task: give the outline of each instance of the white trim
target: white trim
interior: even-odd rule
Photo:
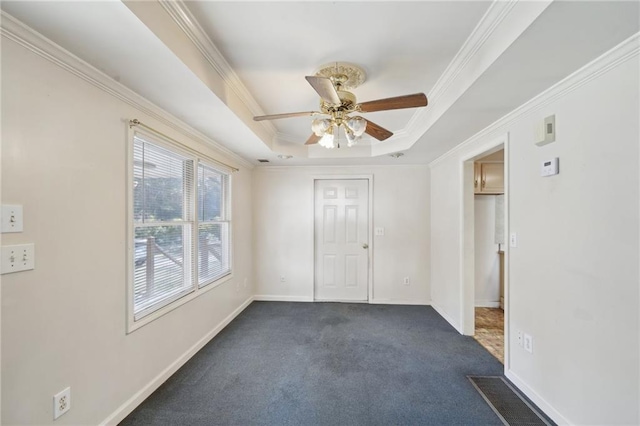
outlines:
[[[187,151],[183,147],[168,139],[161,134],[145,129],[129,127],[127,131],[127,158],[126,199],[127,233],[126,237],[127,245],[126,253],[127,283],[127,307],[126,311],[127,323],[126,333],[129,334],[188,302],[234,278],[233,269],[233,238],[232,229],[233,221],[228,219],[229,251],[229,269],[228,273],[200,286],[197,266],[199,261],[198,232],[199,222],[197,218],[198,199],[196,187],[200,160],[204,159],[203,164],[209,165],[206,161],[206,157],[201,157],[197,151]],[[191,267],[191,287],[183,289],[172,296],[153,304],[137,313],[138,319],[134,311],[134,271],[133,256],[135,248],[134,240],[136,225],[133,220],[133,186],[129,184],[133,179],[133,167],[134,145],[136,134],[146,143],[156,145],[173,153],[180,155],[193,161],[193,184],[190,189],[194,204],[191,220],[178,222],[181,224],[190,224],[192,228],[193,249]],[[225,201],[228,218],[231,217],[232,174],[220,170],[220,173],[227,175],[228,186]],[[155,222],[152,226],[161,225]]]
[[[497,302],[493,301],[476,301],[475,303],[475,307],[494,308],[498,308],[500,307],[500,303],[498,300]]]
[[[527,3],[519,0],[495,0],[489,7],[428,94],[430,108],[417,110],[409,120],[405,128],[395,133],[395,141],[409,146],[381,145],[384,152],[372,153],[370,157],[408,148],[414,145],[419,138],[484,72],[504,51],[511,44],[504,41],[514,40],[528,27],[552,1],[539,1],[532,7],[515,7]],[[174,1],[160,0],[160,4],[224,81],[227,86],[235,93],[244,105],[254,116],[265,114],[257,102],[192,14],[181,0]],[[272,123],[265,121],[260,123],[276,142],[297,141],[294,137],[277,131]],[[500,37],[490,37],[498,31],[505,33]],[[507,19],[516,8],[512,20]]]
[[[471,59],[474,57],[490,36],[511,11],[515,5],[517,1],[494,1],[487,10],[472,32],[466,40],[458,52],[429,92],[429,102],[435,102],[447,89],[464,69]]]
[[[537,405],[537,407],[553,420],[553,421],[559,425],[569,425],[573,424],[560,413],[534,390],[530,387],[518,376],[511,370],[505,370],[505,376],[523,393],[533,402]]]
[[[207,136],[122,84],[114,80],[104,73],[43,36],[2,10],[1,17],[0,35],[17,43],[23,47],[49,61],[114,97],[132,106],[147,115],[188,138],[208,146],[219,154],[228,158],[247,168],[251,169],[255,166],[250,162]]]
[[[369,304],[392,305],[408,305],[427,306],[431,306],[431,301],[427,300],[423,300],[417,299],[418,300],[400,299],[374,299],[369,301]]]
[[[187,36],[204,57],[221,77],[224,81],[238,97],[253,116],[264,115],[266,114],[236,73],[215,45],[201,26],[194,15],[189,10],[181,0],[159,0],[159,3]],[[268,121],[260,122],[270,134],[271,138],[279,134],[272,122]]]
[[[233,279],[235,275],[229,274],[205,286],[192,291],[177,299],[172,301],[158,309],[149,313],[137,320],[133,320],[132,316],[128,316],[129,324],[128,322],[127,335],[161,317],[166,314],[183,305]],[[128,289],[128,299],[130,299],[129,303],[133,304],[133,297],[130,296],[131,293]],[[130,306],[130,312],[133,312],[133,308]]]
[[[464,335],[475,335],[475,329],[475,278],[474,274],[475,268],[474,226],[474,190],[472,185],[473,179],[473,161],[491,151],[501,146],[506,149],[510,135],[506,133],[490,140],[485,141],[461,158],[459,163],[461,177],[460,188],[460,260],[460,322]],[[506,156],[504,162],[505,166],[509,163]],[[469,180],[464,178],[470,172]]]
[[[473,182],[474,178],[474,162],[464,158],[459,164],[460,181],[459,192],[459,202],[461,207],[459,211],[459,257],[460,261],[458,270],[459,274],[459,304],[460,326],[464,335],[475,335],[475,313],[473,308],[475,297],[475,248],[474,244],[475,228],[475,211]]]
[[[289,172],[293,170],[301,170],[323,172],[326,170],[328,174],[338,169],[344,171],[363,169],[370,170],[379,168],[383,169],[390,168],[428,169],[428,164],[367,164],[357,165],[354,164],[350,165],[302,165],[280,166],[258,165],[254,167],[254,172]]]
[[[201,349],[223,329],[245,309],[253,302],[254,297],[250,296],[238,307],[209,332],[173,362],[130,398],[126,401],[104,420],[99,425],[116,425],[121,421],[129,414],[193,356]]]
[[[313,297],[305,296],[300,296],[278,295],[255,295],[253,298],[254,301],[266,301],[289,302],[314,302]]]
[[[430,306],[446,321],[457,331],[461,334],[463,334],[461,328],[447,312],[440,306],[436,304],[432,301]]]
[[[509,244],[503,244],[504,257],[503,286],[503,297],[504,327],[504,339],[503,343],[504,351],[504,368],[505,372],[510,369],[511,363],[510,357],[511,351],[510,314],[511,309],[510,294],[510,251]],[[504,212],[504,230],[505,240],[510,234],[510,200],[511,196],[510,177],[510,154],[511,148],[510,135],[509,133],[504,146]]]
[[[356,174],[352,175],[338,174],[329,174],[327,175],[315,175],[311,176],[312,200],[312,216],[314,219],[312,222],[312,239],[313,243],[312,252],[312,263],[314,266],[314,275],[312,291],[312,296],[314,300],[321,300],[316,298],[315,273],[315,246],[315,194],[316,196],[315,184],[316,180],[367,180],[368,184],[368,246],[368,283],[367,299],[365,302],[372,300],[374,298],[373,287],[373,255],[374,251],[373,226],[373,196],[374,174]]]
[[[474,143],[496,132],[529,114],[544,107],[612,69],[640,54],[640,33],[637,33],[627,39],[544,91],[456,146],[436,159],[429,163],[429,167],[434,167],[443,161],[454,155],[462,152]]]

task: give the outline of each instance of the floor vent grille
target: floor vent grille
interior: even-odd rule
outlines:
[[[519,393],[502,377],[496,376],[468,376],[469,379],[481,395],[506,426],[552,426],[535,408],[521,397]]]

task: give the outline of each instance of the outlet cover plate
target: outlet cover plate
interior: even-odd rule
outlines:
[[[0,273],[5,274],[35,269],[35,251],[34,244],[24,244],[20,245],[2,246],[1,251],[1,258]]]
[[[70,387],[66,388],[57,394],[53,397],[54,407],[54,420],[55,420],[70,410],[71,406],[70,393]]]

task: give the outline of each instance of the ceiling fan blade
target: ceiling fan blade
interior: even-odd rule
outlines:
[[[342,103],[334,86],[330,79],[326,77],[310,76],[306,76],[305,78],[314,89],[320,96],[321,98],[330,103],[335,105],[339,105]]]
[[[383,99],[366,102],[360,104],[360,110],[363,112],[373,112],[377,111],[399,109],[421,107],[426,106],[428,102],[426,95],[423,93],[416,93],[418,94],[407,95]]]
[[[313,133],[312,134],[308,139],[305,144],[306,145],[310,145],[317,144],[321,137],[316,135],[317,134]]]
[[[393,135],[393,133],[374,123],[366,119],[367,123],[365,132],[371,136],[381,141],[385,140]]]
[[[252,119],[255,121],[273,120],[277,119],[297,117],[319,115],[323,113],[316,111],[309,111],[307,112],[302,112],[288,113],[268,115],[256,116]]]

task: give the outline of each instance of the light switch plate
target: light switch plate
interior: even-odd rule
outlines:
[[[526,352],[532,353],[532,344],[533,346],[532,340],[532,336],[528,334],[525,333],[524,336],[524,348]]]
[[[385,229],[382,227],[376,227],[375,230],[375,235],[378,236],[384,236],[385,234]]]
[[[14,233],[23,231],[23,207],[20,205],[1,205],[1,233]]]
[[[2,246],[1,251],[1,274],[5,274],[35,269],[35,251],[34,244],[24,244],[22,245]]]
[[[514,232],[513,231],[510,235],[510,247],[515,248],[517,247],[517,234]]]

